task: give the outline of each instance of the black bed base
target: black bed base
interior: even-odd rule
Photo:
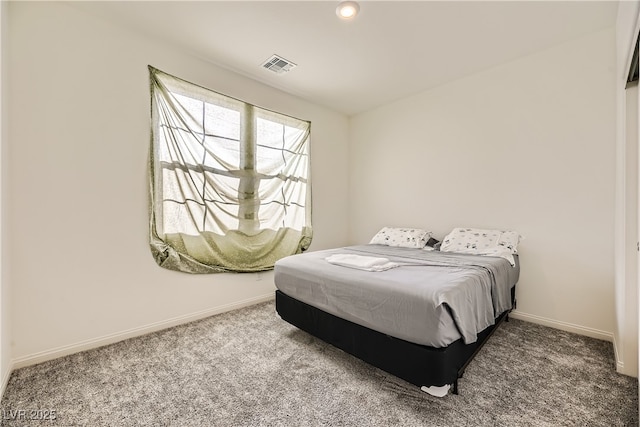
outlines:
[[[468,364],[503,320],[508,320],[508,311],[496,318],[496,323],[479,333],[477,341],[471,344],[464,344],[461,338],[445,348],[436,348],[413,343],[378,332],[335,316],[293,298],[277,290],[276,295],[276,310],[283,320],[368,363],[419,387],[424,386],[440,386],[452,384],[454,394],[458,394],[458,379],[462,377]]]

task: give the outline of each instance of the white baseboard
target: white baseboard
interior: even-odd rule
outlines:
[[[613,342],[614,340],[614,334],[611,332],[603,331],[569,323],[546,318],[539,316],[521,312],[516,309],[509,314],[509,317],[542,325],[565,331],[574,333],[606,341]]]
[[[621,344],[616,338],[616,335],[614,335],[613,344],[614,354],[616,366],[616,371],[617,373],[633,377],[638,379],[638,365],[637,360],[633,360],[637,357],[637,352],[631,352],[636,355],[631,360],[627,359],[630,363],[625,364],[625,355],[629,358],[628,349],[625,353],[625,350]]]
[[[162,321],[100,337],[79,342],[17,358],[12,361],[12,366],[7,375],[6,382],[12,370],[21,368],[75,353],[115,343],[127,339],[197,320],[271,300],[275,298],[274,292],[268,294],[259,296],[225,305],[212,308],[169,319]]]
[[[624,367],[624,363],[621,356],[621,350],[619,349],[619,345],[616,339],[614,333],[613,344],[614,356],[616,363],[616,371],[619,373],[623,373],[625,372]]]
[[[2,377],[0,385],[0,398],[3,396],[6,389],[12,372],[15,368],[13,364],[14,363],[12,363],[5,372],[2,373]]]

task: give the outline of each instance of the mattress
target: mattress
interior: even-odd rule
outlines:
[[[494,323],[499,314],[512,308],[511,289],[518,281],[520,268],[517,256],[515,267],[503,258],[377,245],[361,245],[304,253],[283,258],[275,264],[274,275],[276,287],[286,295],[341,318],[382,333],[414,343],[434,347],[444,347],[462,338],[466,344],[475,342],[478,333]],[[385,271],[371,272],[331,264],[325,259],[334,254],[353,254],[386,258],[401,265]]]

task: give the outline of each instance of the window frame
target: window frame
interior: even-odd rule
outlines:
[[[197,204],[202,211],[202,223],[194,229],[200,234],[222,232],[225,237],[232,231],[249,237],[260,234],[267,229],[277,231],[286,227],[287,209],[302,209],[303,223],[293,222],[292,230],[300,229],[301,237],[296,253],[306,250],[311,242],[311,229],[310,136],[310,122],[279,113],[273,112],[185,81],[169,75],[149,66],[152,83],[152,126],[150,172],[153,183],[151,190],[151,225],[152,241],[172,233],[166,233],[165,203],[174,203],[184,205],[184,209],[188,209],[190,204]],[[206,114],[209,104],[215,108],[227,108],[239,113],[239,139],[226,138],[238,143],[238,169],[217,168],[207,163],[207,154],[212,151],[206,147],[207,137],[223,139],[227,136],[207,134]],[[178,104],[176,96],[185,97],[202,104],[200,121],[192,114],[180,123],[187,130],[162,119],[163,115],[154,94],[154,79],[162,79],[168,93],[172,95],[174,104]],[[276,150],[281,151],[285,167],[288,149],[285,145],[287,131],[297,137],[292,140],[302,142],[303,150],[291,156],[299,162],[301,157],[306,157],[294,172],[303,171],[305,176],[261,173],[259,150]],[[200,138],[203,154],[202,162],[195,162],[193,156],[188,161],[162,158],[171,148],[162,152],[159,142],[163,132],[186,132],[187,137]],[[181,199],[172,199],[166,195],[167,179],[166,171],[170,171],[179,177],[178,171],[191,178],[198,176],[203,189],[198,193],[199,199],[185,196]],[[263,200],[260,196],[262,180],[281,180],[280,188],[290,184],[301,186],[297,189],[304,197],[304,202],[300,202],[300,193],[296,200],[287,200],[282,189],[283,201],[269,199]],[[207,175],[237,179],[237,201],[215,200],[207,197],[207,190],[221,191]],[[237,206],[237,227],[229,223],[219,229],[209,228],[208,215],[216,215],[209,204]],[[260,119],[281,127],[283,147],[276,147],[259,140],[258,131]],[[281,226],[277,227],[260,216],[261,208],[276,203],[285,211]],[[186,124],[189,119],[201,126],[202,132],[195,132]],[[211,265],[216,270],[226,270],[226,265]],[[175,177],[174,187],[181,188]],[[192,235],[183,231],[176,233],[182,235]],[[158,210],[158,202],[163,207]],[[181,249],[174,247],[168,251]],[[156,249],[153,254],[158,259]]]

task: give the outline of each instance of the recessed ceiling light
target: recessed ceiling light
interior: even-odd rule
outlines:
[[[339,18],[348,20],[354,18],[358,13],[360,8],[358,3],[355,1],[343,1],[337,6],[336,13]]]

